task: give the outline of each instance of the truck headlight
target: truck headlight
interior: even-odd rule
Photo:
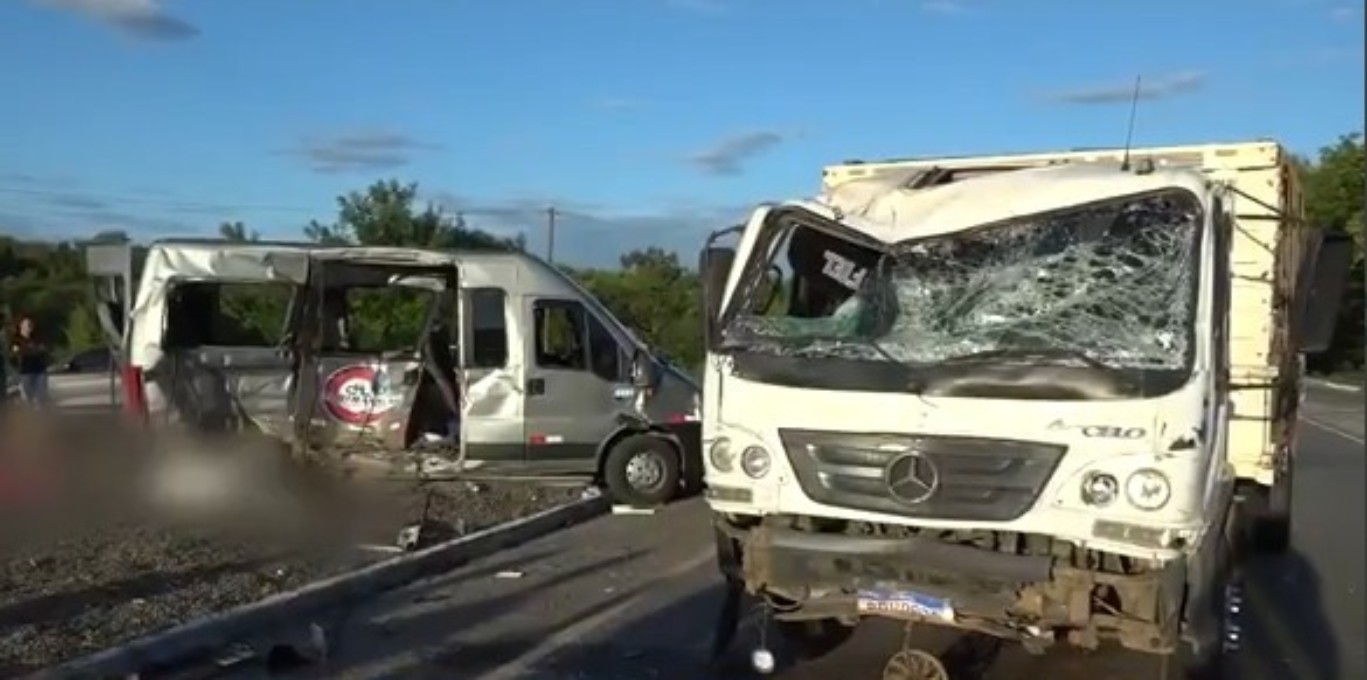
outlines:
[[[1110,474],[1102,472],[1090,472],[1083,478],[1081,488],[1081,498],[1085,504],[1098,507],[1104,507],[1110,505],[1120,494],[1120,484],[1116,477]]]
[[[1168,503],[1172,495],[1171,485],[1167,477],[1158,470],[1148,468],[1138,470],[1131,474],[1126,482],[1125,489],[1127,498],[1131,504],[1140,509],[1150,511],[1161,509]]]
[[[767,475],[771,467],[771,457],[767,450],[759,446],[749,446],[742,452],[741,461],[741,467],[745,474],[753,479],[759,479]]]
[[[729,472],[733,469],[734,463],[734,457],[729,439],[722,437],[718,437],[712,444],[709,449],[709,461],[714,468],[721,472]]]

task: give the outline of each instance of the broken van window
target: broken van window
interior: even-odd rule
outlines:
[[[217,346],[222,347],[272,347],[280,345],[284,340],[287,328],[287,317],[295,287],[289,284],[274,282],[242,282],[186,281],[173,284],[168,294],[165,337],[167,345],[177,347]]]
[[[370,354],[391,351],[418,349],[422,342],[422,335],[435,293],[421,288],[392,285],[381,287],[352,287],[332,289],[325,294],[332,304],[325,304],[324,325],[329,332],[325,334],[324,350]]]
[[[472,289],[469,294],[469,304],[471,343],[469,358],[469,366],[473,368],[501,368],[506,365],[508,356],[508,337],[505,316],[506,294],[502,288],[489,287]]]
[[[1201,216],[1200,204],[1186,191],[1172,190],[1020,218],[1001,224],[894,245],[885,255],[806,227],[794,226],[770,265],[783,268],[788,304],[782,315],[738,315],[726,332],[754,350],[789,355],[826,355],[930,365],[971,355],[1004,356],[1016,351],[1053,350],[1052,356],[1073,355],[1124,368],[1183,369],[1190,359],[1189,334],[1195,308],[1195,259]]]
[[[563,300],[538,300],[534,305],[536,364],[541,367],[580,370],[586,369],[588,364],[585,342],[586,333],[583,307],[578,302]]]

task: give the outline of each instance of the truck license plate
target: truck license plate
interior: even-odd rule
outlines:
[[[859,590],[856,605],[859,613],[899,618],[929,618],[953,621],[955,616],[951,603],[947,600],[912,591],[892,590]]]

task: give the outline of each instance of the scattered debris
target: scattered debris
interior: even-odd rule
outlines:
[[[517,570],[503,570],[505,571],[500,571],[495,574],[495,578],[502,579],[519,579],[525,576],[525,572]]]

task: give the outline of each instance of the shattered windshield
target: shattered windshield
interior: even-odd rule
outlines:
[[[1201,216],[1200,204],[1191,193],[1177,189],[1086,205],[882,248],[858,244],[829,232],[795,223],[778,226],[768,244],[771,257],[747,277],[746,301],[725,327],[725,346],[781,356],[835,357],[923,365],[1025,361],[1126,369],[1188,370],[1195,301],[1195,260]]]

